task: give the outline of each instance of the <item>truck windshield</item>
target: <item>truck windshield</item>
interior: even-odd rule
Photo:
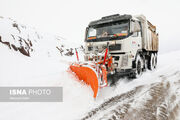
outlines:
[[[90,27],[87,34],[87,39],[93,39],[106,37],[121,36],[127,36],[128,34],[129,29],[129,25],[128,22],[120,22],[122,23],[111,24],[98,26],[94,27]]]

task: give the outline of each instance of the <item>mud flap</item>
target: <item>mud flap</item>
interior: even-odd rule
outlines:
[[[74,72],[79,79],[79,80],[83,80],[86,84],[90,85],[92,89],[94,94],[93,97],[96,98],[97,96],[99,85],[98,80],[98,76],[94,68],[91,66],[86,65],[82,64],[73,64],[69,66],[71,67],[70,68],[72,72]]]

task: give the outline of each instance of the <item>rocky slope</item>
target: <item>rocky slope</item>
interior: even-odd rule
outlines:
[[[62,55],[70,56],[74,55],[74,46],[72,46],[62,38],[58,36],[48,34],[40,33],[34,28],[27,26],[21,24],[14,20],[10,18],[6,18],[0,17],[0,43],[6,46],[10,49],[21,53],[24,55],[29,57],[33,55],[34,54],[40,55],[41,54],[45,54],[49,56],[53,55],[51,54],[57,55],[59,55],[64,56]],[[80,47],[78,48],[82,48],[84,47]],[[55,53],[59,52],[58,53],[58,54]]]

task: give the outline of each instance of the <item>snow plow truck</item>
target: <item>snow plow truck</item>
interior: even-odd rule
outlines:
[[[85,38],[85,54],[83,62],[76,62],[70,65],[71,71],[75,73],[79,80],[83,80],[86,84],[90,85],[94,93],[94,98],[96,98],[98,94],[100,88],[108,86],[108,76],[117,75],[127,76],[131,78],[136,78],[140,76],[146,69],[152,70],[156,68],[157,64],[158,46],[158,34],[156,31],[156,27],[149,22],[144,15],[139,15],[135,16],[129,15],[122,15],[116,14],[114,15],[106,16],[101,18],[101,19],[90,22],[86,29]],[[78,55],[77,51],[76,53],[77,57]]]

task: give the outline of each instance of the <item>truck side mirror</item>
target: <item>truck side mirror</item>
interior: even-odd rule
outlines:
[[[140,32],[140,27],[135,25],[134,28],[133,32]]]
[[[87,39],[88,28],[89,29],[87,26],[85,33],[85,37],[84,41],[88,40]]]
[[[131,33],[140,32],[141,31],[139,22],[137,21],[131,21],[131,32],[130,30]]]

